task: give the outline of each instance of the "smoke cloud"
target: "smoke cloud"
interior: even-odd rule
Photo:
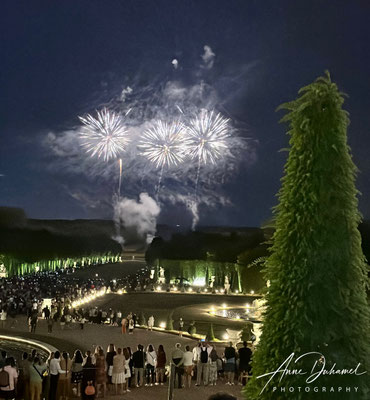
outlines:
[[[155,200],[146,193],[140,193],[138,201],[129,198],[117,199],[114,205],[114,218],[116,225],[119,229],[122,227],[126,230],[136,230],[137,235],[146,240],[146,243],[150,243],[154,236],[156,231],[156,224],[157,218],[160,212],[160,207]],[[113,238],[122,245],[124,244],[124,238],[119,233]]]
[[[175,70],[176,69],[177,69],[179,64],[177,59],[173,59],[172,62],[171,62]]]
[[[203,64],[204,62],[203,67],[207,69],[211,69],[212,68],[214,64],[215,54],[212,50],[210,46],[206,45],[204,47],[204,52],[202,56]]]
[[[128,86],[122,90],[120,98],[121,101],[124,102],[126,101],[126,97],[132,93],[133,89],[129,86]]]

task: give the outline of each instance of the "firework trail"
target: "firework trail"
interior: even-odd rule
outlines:
[[[112,158],[118,157],[126,148],[129,142],[128,130],[124,124],[123,119],[121,115],[104,108],[97,112],[96,118],[89,114],[85,117],[78,117],[83,124],[80,134],[82,146],[93,158],[96,154],[98,158],[102,157],[104,161],[108,161]],[[119,180],[117,200],[114,201],[115,215],[121,194],[122,170],[122,159],[119,159]],[[124,240],[121,234],[120,225],[120,221],[114,217],[116,233],[115,239],[123,246]],[[124,115],[127,116],[131,109]]]
[[[189,121],[187,132],[186,146],[188,155],[194,160],[197,160],[197,169],[195,187],[195,194],[197,197],[197,192],[201,166],[203,164],[205,165],[209,163],[214,164],[222,157],[224,152],[228,149],[228,140],[230,136],[229,131],[229,119],[225,118],[219,113],[202,109],[199,115]]]
[[[97,116],[96,118],[89,114],[85,117],[78,117],[83,124],[83,125],[80,135],[82,147],[93,157],[97,154],[98,158],[103,157],[105,162],[112,158],[116,158],[119,154],[123,152],[129,142],[128,130],[123,123],[122,116],[105,108],[100,111],[97,111]]]
[[[168,123],[157,119],[150,128],[145,131],[138,147],[142,155],[147,158],[150,162],[154,164],[156,168],[160,169],[156,193],[157,199],[160,190],[164,167],[176,166],[184,160],[185,154],[185,135],[186,127],[180,122],[176,121],[172,123]]]
[[[118,192],[118,196],[119,198],[121,194],[121,190],[122,174],[122,159],[119,159],[119,181]]]

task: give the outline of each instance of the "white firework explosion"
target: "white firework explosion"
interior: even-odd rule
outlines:
[[[85,117],[79,117],[80,121],[84,124],[80,133],[81,143],[87,153],[90,153],[92,157],[96,155],[100,158],[101,156],[106,161],[112,158],[115,158],[126,149],[127,144],[129,143],[128,130],[124,123],[121,115],[104,108],[100,111],[97,111],[97,116],[96,118],[89,114]]]
[[[223,154],[228,148],[228,140],[230,137],[229,119],[225,118],[219,113],[202,109],[199,115],[189,121],[187,132],[186,146],[188,155],[193,159],[198,159],[198,165],[210,163],[214,164],[221,158]]]
[[[185,126],[180,122],[176,121],[172,123],[168,123],[157,119],[144,133],[138,147],[144,157],[145,157],[157,167],[163,169],[164,166],[176,166],[184,160],[185,152],[184,142],[186,130]]]

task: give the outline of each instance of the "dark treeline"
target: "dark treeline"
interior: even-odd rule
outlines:
[[[258,257],[265,255],[267,246],[264,244],[266,240],[263,230],[257,228],[247,233],[240,233],[236,232],[226,233],[191,232],[182,234],[175,234],[170,240],[166,241],[159,237],[155,238],[146,253],[146,260],[150,263],[157,259],[162,259],[203,260],[208,260],[222,262],[237,263],[240,257],[245,259],[249,251],[253,249],[259,249],[258,253]]]
[[[185,260],[210,260],[214,261],[236,263],[244,265],[248,265],[257,259],[268,255],[269,241],[272,234],[272,230],[266,230],[257,228],[245,232],[217,233],[211,233],[199,231],[179,234],[174,234],[170,240],[164,240],[160,237],[156,237],[148,248],[146,254],[146,259],[148,263],[152,263],[156,260],[160,259]],[[362,245],[363,251],[368,261],[370,260],[370,221],[365,221],[360,224],[359,228],[362,238]]]
[[[117,254],[121,252],[121,246],[111,238],[115,234],[112,221],[48,221],[28,220],[23,210],[14,208],[0,207],[0,254],[13,257],[22,262],[33,262],[43,260],[52,260],[57,258],[78,257],[87,256],[93,254]],[[247,265],[256,259],[267,255],[268,240],[272,233],[258,228],[240,229],[222,228],[217,228],[193,232],[173,234],[171,239],[165,241],[160,237],[156,237],[148,248],[146,254],[146,259],[150,263],[157,259],[206,260],[235,263]],[[364,221],[359,227],[362,237],[362,245],[365,256],[370,260],[370,221]]]
[[[100,234],[94,234],[85,237],[81,236],[65,236],[44,230],[37,231],[15,228],[0,228],[0,253],[12,256],[20,260],[27,262],[32,262],[57,258],[78,257],[97,253],[104,254],[110,252],[116,254],[121,251],[121,246],[116,242],[107,236]]]
[[[23,262],[32,262],[44,260],[52,260],[58,258],[76,257],[87,256],[93,254],[103,254],[112,253],[117,254],[121,252],[121,247],[117,242],[112,239],[110,235],[98,230],[92,230],[80,233],[74,233],[68,232],[64,233],[46,229],[37,229],[29,225],[23,210],[2,207],[0,210],[0,254],[12,257]]]

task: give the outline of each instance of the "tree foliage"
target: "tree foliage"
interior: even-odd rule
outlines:
[[[167,318],[166,325],[166,329],[169,330],[174,330],[173,321],[174,323],[173,315],[173,311],[171,311],[168,316]]]
[[[215,340],[215,336],[214,331],[213,324],[211,323],[208,328],[208,330],[206,336],[206,340],[209,341],[213,341]]]
[[[309,352],[319,352],[325,356],[327,370],[336,363],[336,368],[354,368],[361,362],[360,371],[369,371],[370,349],[369,343],[370,319],[366,295],[367,273],[365,261],[361,248],[361,238],[358,229],[360,219],[355,181],[356,170],[347,143],[347,127],[349,123],[347,112],[342,109],[343,96],[327,74],[299,91],[299,98],[280,107],[289,111],[282,120],[290,123],[290,147],[281,188],[278,195],[279,203],[275,210],[276,225],[271,252],[265,266],[266,278],[272,283],[266,296],[268,306],[264,318],[263,332],[253,362],[253,378],[246,388],[247,400],[260,399],[311,398],[303,392],[294,391],[294,397],[271,390],[273,386],[297,387],[314,386],[338,387],[357,386],[359,391],[336,393],[336,399],[362,399],[369,398],[368,376],[342,375],[321,376],[311,384],[306,383],[307,376],[287,375],[278,383],[281,373],[263,390],[268,378],[255,379],[256,377],[276,370],[293,351],[296,357]],[[299,368],[310,371],[320,356],[316,355],[304,357],[298,364],[290,363],[290,369]],[[331,393],[315,393],[311,391],[312,399],[332,398]]]
[[[176,259],[199,260],[205,260],[209,259],[215,261],[236,263],[238,255],[248,249],[256,247],[264,240],[263,231],[257,228],[246,228],[245,231],[227,233],[191,232],[184,234],[174,234],[170,240],[165,241],[161,238],[155,238],[147,250],[146,255],[146,259],[149,264],[155,264],[157,259]]]

